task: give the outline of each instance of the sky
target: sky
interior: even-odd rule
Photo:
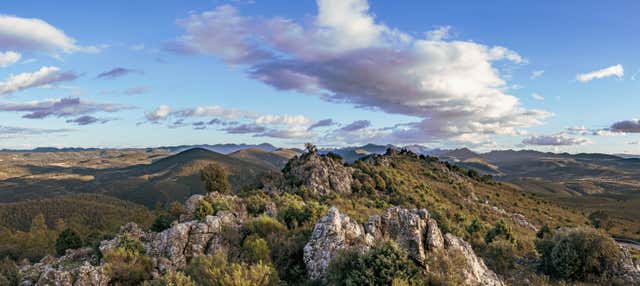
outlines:
[[[640,56],[640,21],[635,20],[640,2],[564,1],[415,1],[344,0],[290,1],[99,1],[6,1],[0,8],[0,148],[21,149],[46,146],[61,147],[149,147],[187,144],[248,143],[268,142],[283,147],[300,147],[306,141],[326,148],[370,143],[404,145],[418,144],[434,148],[468,147],[480,151],[499,149],[529,149],[558,152],[640,153]]]

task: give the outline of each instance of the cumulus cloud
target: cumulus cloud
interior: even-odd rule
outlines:
[[[171,107],[167,105],[162,105],[158,107],[153,111],[147,112],[145,113],[145,117],[148,121],[153,122],[157,122],[165,119],[170,115],[171,111]]]
[[[324,119],[316,122],[309,126],[308,129],[310,131],[314,129],[319,128],[335,125],[336,124],[332,119],[328,118],[329,119]]]
[[[609,129],[609,130],[614,132],[635,133],[640,133],[640,119],[632,119],[630,120],[626,120],[613,123]]]
[[[130,109],[130,107],[117,104],[103,103],[98,103],[86,100],[76,97],[66,97],[68,98],[41,100],[42,101],[19,102],[0,102],[0,112],[19,112],[26,113],[21,117],[31,119],[40,119],[48,117],[67,117],[78,116],[100,112],[106,112],[111,113],[126,109]]]
[[[30,88],[48,85],[62,82],[75,80],[78,76],[72,72],[62,72],[58,67],[46,66],[33,73],[23,73],[9,76],[9,77],[0,83],[0,95],[4,94],[8,94]]]
[[[532,79],[536,79],[540,77],[544,74],[545,71],[543,70],[535,70],[533,71],[532,72],[530,78]]]
[[[532,136],[527,138],[522,141],[523,144],[528,145],[554,146],[582,145],[591,143],[591,141],[585,138],[580,137],[576,137],[568,134],[562,133],[547,135]]]
[[[108,71],[103,72],[99,74],[96,78],[101,79],[113,79],[117,78],[133,73],[141,74],[143,72],[142,71],[120,67],[116,67]]]
[[[65,122],[70,123],[74,123],[78,125],[88,125],[96,123],[104,124],[112,120],[113,119],[103,118],[99,118],[89,115],[85,115],[74,119],[70,119]]]
[[[618,64],[613,66],[612,66],[591,72],[587,73],[579,74],[576,77],[577,80],[584,83],[595,79],[599,79],[614,76],[620,78],[624,75],[624,70],[622,65]]]
[[[544,100],[544,97],[543,96],[539,94],[534,92],[534,93],[531,94],[531,96],[533,99],[540,100]]]
[[[16,52],[11,51],[8,51],[4,52],[0,52],[0,68],[4,68],[9,66],[17,62],[21,59],[21,54]]]
[[[446,41],[441,37],[415,38],[406,33],[377,22],[370,12],[366,0],[322,0],[318,2],[318,14],[303,24],[284,18],[255,18],[242,16],[234,6],[224,5],[210,11],[193,14],[177,23],[186,31],[181,37],[167,44],[173,51],[214,55],[229,64],[244,66],[250,77],[282,90],[292,90],[318,96],[327,101],[353,104],[359,107],[376,109],[384,112],[415,117],[417,121],[394,130],[385,130],[389,135],[390,142],[399,143],[423,142],[454,138],[468,138],[493,134],[521,134],[523,128],[541,124],[552,113],[524,108],[517,98],[507,93],[507,83],[493,63],[500,62],[519,64],[527,61],[517,53],[505,47],[484,45],[468,41]]]
[[[83,46],[77,45],[75,40],[67,35],[61,30],[40,19],[32,18],[24,18],[8,15],[0,15],[0,50],[35,51],[41,51],[55,54],[61,51],[65,53],[82,52],[98,52],[100,48],[92,46]]]

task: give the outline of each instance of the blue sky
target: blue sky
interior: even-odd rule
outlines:
[[[368,1],[362,0],[276,1],[105,1],[97,4],[84,1],[9,1],[0,11],[0,148],[30,148],[40,146],[138,147],[185,144],[242,142],[251,143],[268,142],[282,146],[298,146],[309,140],[321,146],[338,146],[368,143],[416,144],[448,148],[465,146],[480,150],[515,148],[575,152],[640,153],[639,75],[640,22],[634,20],[640,4],[631,1],[609,4],[596,1],[539,1],[528,3],[509,1]]]

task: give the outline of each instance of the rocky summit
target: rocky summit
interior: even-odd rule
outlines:
[[[393,240],[409,253],[410,257],[422,265],[426,267],[425,261],[429,255],[442,255],[437,252],[447,252],[459,251],[463,254],[466,265],[460,265],[459,274],[464,276],[464,280],[467,285],[504,285],[500,278],[484,264],[483,260],[477,257],[470,245],[460,238],[448,233],[443,236],[435,221],[429,215],[427,209],[414,209],[410,210],[397,207],[390,208],[381,215],[372,216],[364,226],[359,224],[344,214],[340,214],[337,208],[333,207],[327,213],[315,226],[311,237],[304,249],[304,258],[311,279],[321,279],[331,261],[341,250],[352,249],[363,251],[370,249],[383,240]]]

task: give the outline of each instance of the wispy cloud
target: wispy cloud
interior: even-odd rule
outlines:
[[[585,138],[575,136],[563,133],[559,133],[557,134],[546,135],[532,136],[527,138],[522,141],[523,144],[528,145],[553,146],[559,146],[580,145],[589,144],[592,142]]]
[[[137,74],[142,74],[143,72],[139,70],[130,69],[121,67],[117,67],[107,71],[103,72],[99,74],[96,78],[101,79],[113,79],[121,77],[130,74],[134,73]]]
[[[34,87],[43,86],[56,83],[75,80],[78,76],[72,72],[62,72],[58,67],[46,66],[33,73],[23,73],[15,75],[12,75],[0,83],[0,94],[8,94]]]
[[[605,68],[587,73],[582,74],[578,74],[576,77],[577,80],[584,83],[595,79],[599,79],[614,76],[620,78],[624,75],[624,69],[622,65],[619,64]]]
[[[86,100],[76,97],[68,97],[68,98],[41,100],[43,101],[17,102],[0,102],[0,112],[13,112],[26,113],[21,117],[31,119],[40,119],[48,117],[71,117],[78,116],[100,112],[106,112],[110,113],[132,108],[131,107],[118,104],[102,103],[98,103]]]

